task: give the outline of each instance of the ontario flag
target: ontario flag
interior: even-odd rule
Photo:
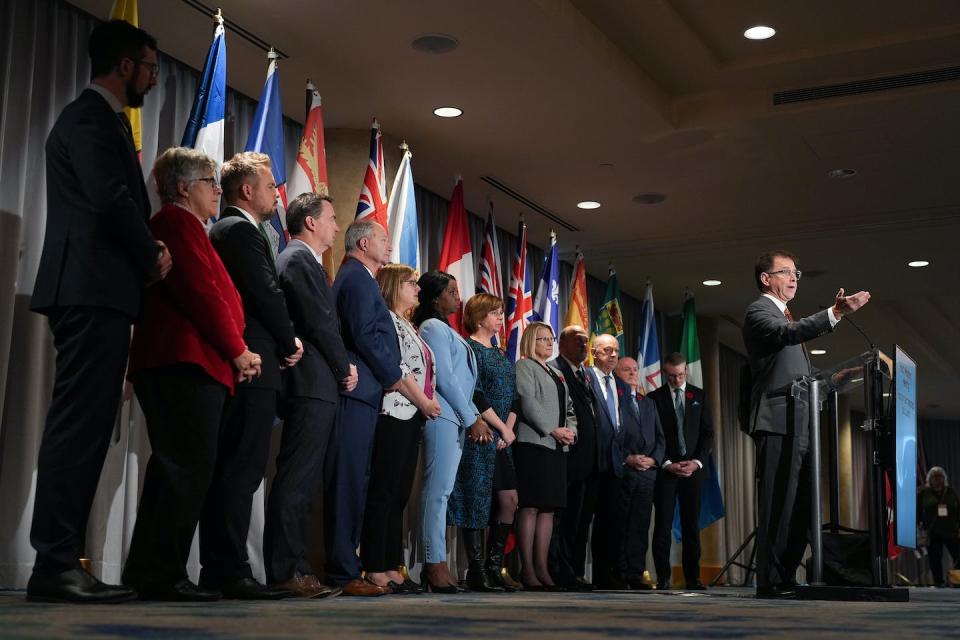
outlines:
[[[324,130],[322,114],[322,99],[316,87],[308,80],[306,87],[306,116],[303,135],[290,179],[287,192],[291,199],[305,193],[315,193],[329,196],[329,189],[325,153]],[[335,274],[331,248],[322,255],[323,265],[328,277],[332,279]]]
[[[485,229],[485,234],[479,267],[479,280],[477,291],[495,296],[502,299],[504,295],[504,289],[502,283],[502,268],[493,211],[493,203],[489,202],[488,213]],[[503,325],[495,339],[498,345],[505,345],[505,325]]]
[[[275,244],[274,256],[284,249],[288,240],[284,217],[287,204],[285,159],[283,133],[283,117],[280,94],[279,74],[277,61],[280,56],[271,48],[268,54],[268,68],[266,81],[261,95],[244,151],[255,151],[264,153],[270,157],[273,176],[278,189],[280,198],[279,211],[266,223],[262,225]]]
[[[359,199],[355,220],[369,219],[379,223],[388,232],[387,198],[381,128],[375,117],[372,122],[371,131],[370,154]]]
[[[510,286],[507,301],[507,356],[515,362],[520,359],[519,346],[521,336],[531,318],[533,312],[532,293],[526,250],[527,238],[526,227],[522,219],[519,224],[517,247],[511,272]]]
[[[475,293],[473,257],[463,193],[462,180],[458,178],[450,202],[439,265],[439,270],[450,274],[456,279],[461,305],[457,312],[449,316],[450,325],[459,333],[463,334],[462,311],[464,302]]]

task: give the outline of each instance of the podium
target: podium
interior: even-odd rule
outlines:
[[[798,599],[872,601],[909,601],[909,590],[891,586],[888,564],[889,529],[886,522],[886,497],[885,472],[895,471],[897,464],[905,465],[912,464],[915,479],[916,456],[914,447],[912,461],[896,456],[896,396],[894,392],[895,366],[894,360],[876,348],[868,351],[809,377],[798,379],[796,386],[809,400],[810,455],[813,472],[811,482],[811,573],[808,577],[809,586],[798,589]],[[838,399],[842,395],[861,394],[865,417],[862,424],[852,426],[868,432],[870,439],[869,492],[868,516],[869,528],[870,585],[854,586],[831,586],[823,583],[823,538],[821,476],[822,461],[821,432],[821,415],[825,405],[827,409],[829,499],[830,529],[835,533],[839,532],[839,461],[838,457],[839,427]]]

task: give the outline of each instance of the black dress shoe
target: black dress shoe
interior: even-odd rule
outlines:
[[[279,600],[294,597],[294,592],[275,586],[266,586],[249,577],[228,581],[216,586],[222,594],[223,599],[250,600]],[[202,584],[200,585],[205,588],[211,588],[215,585]]]
[[[34,572],[29,579],[27,590],[27,600],[33,602],[73,603],[84,604],[104,604],[126,602],[136,599],[137,592],[122,586],[105,584],[84,570],[77,568],[50,576]]]
[[[199,587],[186,579],[182,579],[172,584],[149,584],[141,585],[138,591],[140,599],[146,601],[193,602],[211,602],[220,600],[222,596],[220,592]]]
[[[412,580],[408,577],[406,577],[401,585],[408,592],[414,594],[422,594],[423,590],[421,586]]]
[[[558,582],[558,584],[570,592],[592,592],[594,589],[594,585],[583,580],[577,579],[573,579],[568,581]]]
[[[685,589],[691,591],[707,590],[707,586],[698,580],[694,582],[687,582]]]
[[[656,589],[659,591],[664,591],[671,590],[672,586],[670,580],[661,580],[657,582]]]
[[[779,585],[761,586],[757,587],[756,597],[759,599],[796,599],[797,596],[796,585],[790,584],[777,584]]]

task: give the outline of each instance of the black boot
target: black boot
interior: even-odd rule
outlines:
[[[485,574],[489,583],[507,592],[515,592],[515,588],[505,582],[501,572],[503,568],[505,544],[514,525],[497,522],[489,528],[487,551],[487,558],[485,568]]]
[[[503,588],[491,583],[484,570],[483,563],[482,530],[461,528],[460,531],[464,544],[468,561],[468,569],[466,575],[466,583],[470,590],[476,592],[484,592],[503,591]]]

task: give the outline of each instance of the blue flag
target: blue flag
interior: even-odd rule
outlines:
[[[545,259],[544,267],[534,302],[532,320],[540,321],[550,325],[553,329],[555,336],[559,336],[559,274],[557,240],[555,232],[551,232],[550,241],[550,247]]]
[[[264,153],[270,157],[273,176],[279,192],[281,208],[278,215],[274,215],[270,220],[270,224],[277,237],[277,252],[282,251],[287,243],[284,213],[286,206],[286,179],[283,128],[283,115],[280,94],[279,73],[277,63],[277,55],[271,48],[267,77],[254,117],[252,125],[245,147],[245,151],[255,151]]]

